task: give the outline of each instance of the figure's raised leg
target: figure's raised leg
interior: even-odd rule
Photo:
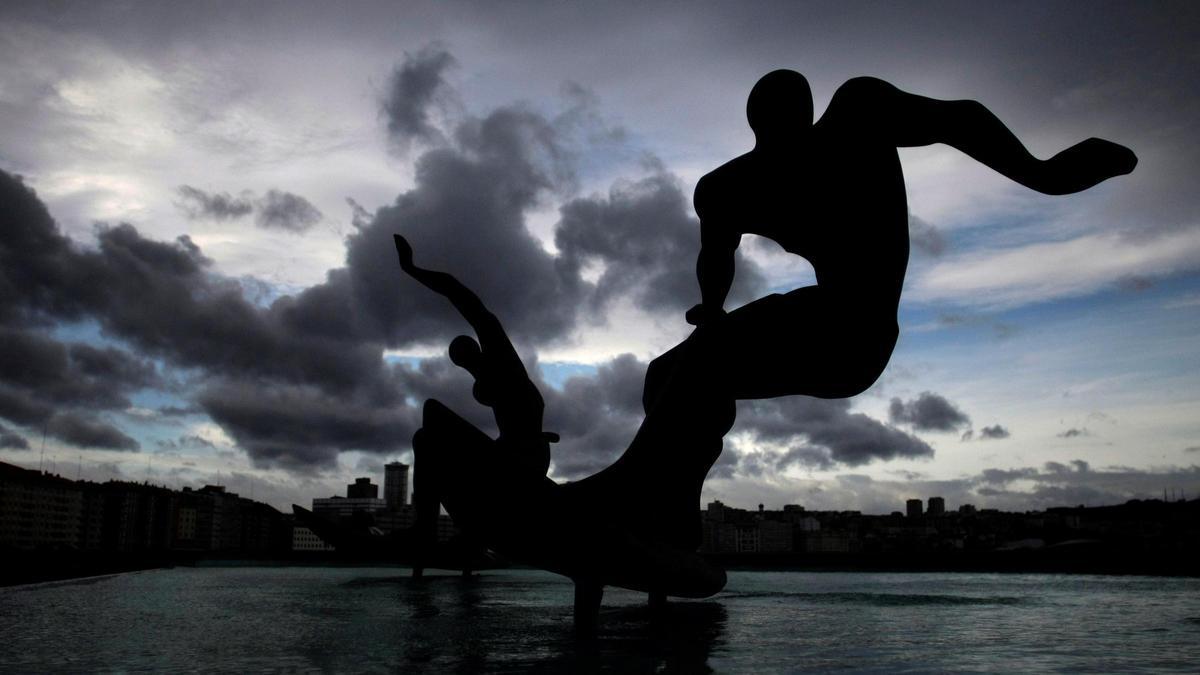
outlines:
[[[836,92],[819,124],[840,129],[849,138],[868,138],[891,147],[907,147],[946,143],[1022,185],[1046,194],[1069,194],[1087,189],[1106,179],[1130,173],[1138,160],[1129,148],[1102,139],[1090,138],[1066,149],[1047,160],[1040,160],[1030,153],[1012,131],[984,105],[974,100],[939,100],[905,92],[878,78],[861,77],[848,80]]]

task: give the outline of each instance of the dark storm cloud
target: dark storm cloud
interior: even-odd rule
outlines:
[[[1090,466],[1088,462],[1081,460],[1072,460],[1069,466],[1055,461],[1046,462],[1043,466],[1043,475],[1047,475],[1059,477],[1073,473],[1086,473],[1090,470]]]
[[[577,276],[590,264],[599,263],[603,268],[591,297],[596,311],[614,297],[631,294],[637,304],[645,310],[671,312],[684,311],[700,300],[694,262],[699,251],[698,222],[692,214],[691,202],[673,176],[661,171],[654,175],[634,182],[617,182],[606,197],[596,196],[572,200],[562,207],[554,242],[560,253],[558,264],[572,276]],[[735,285],[730,292],[730,301],[735,305],[760,295],[766,283],[758,267],[738,252],[737,256]]]
[[[944,496],[949,509],[962,504],[971,504],[1017,512],[1078,505],[1097,506],[1120,504],[1132,499],[1161,499],[1163,487],[1200,490],[1200,467],[1196,466],[1142,470],[1119,466],[1094,469],[1077,460],[1069,465],[1057,463],[1041,468],[986,469],[978,474],[955,480],[923,480],[919,478],[907,478],[903,481],[873,480],[868,477],[837,476],[837,484],[824,490],[824,499],[831,499],[830,508],[842,508],[850,502],[867,512],[884,513],[901,508],[906,498],[934,495]],[[1020,486],[1009,486],[1016,481],[1023,482]]]
[[[456,63],[454,57],[448,52],[439,46],[429,46],[412,55],[407,55],[404,61],[391,74],[382,104],[382,110],[390,137],[400,148],[407,148],[412,141],[430,142],[440,140],[443,136],[430,120],[430,108],[438,103],[439,96],[446,96],[447,88],[443,75],[446,70]]]
[[[160,451],[173,451],[187,449],[215,449],[215,444],[199,436],[192,434],[182,435],[175,439],[161,439],[155,442]]]
[[[737,453],[727,447],[720,455],[707,475],[707,479],[732,479],[739,464],[739,457]]]
[[[642,419],[641,397],[646,365],[626,353],[599,367],[593,377],[572,377],[565,382],[561,391],[543,388],[546,398],[545,429],[559,433],[563,439],[552,447],[552,458],[557,476],[570,479],[583,477],[611,464],[631,442]]]
[[[1014,481],[1031,478],[1038,475],[1038,470],[1031,468],[1024,468],[1020,469],[1007,470],[995,469],[985,469],[980,475],[978,480],[982,483],[996,485],[1004,485]]]
[[[770,400],[739,402],[738,417],[734,432],[748,432],[760,441],[790,445],[807,449],[785,454],[780,460],[786,464],[801,463],[818,468],[830,464],[856,466],[899,458],[932,457],[935,451],[927,444],[915,437],[863,414],[850,412],[850,401],[843,399],[823,399],[797,396]],[[826,450],[827,456],[812,449]]]
[[[210,193],[184,184],[177,189],[180,199],[176,204],[190,219],[236,220],[257,211],[256,224],[263,229],[278,229],[295,233],[303,233],[322,220],[323,214],[304,197],[276,189],[271,189],[263,196],[256,199],[251,191],[244,191],[236,198],[226,192]]]
[[[1200,486],[1200,466],[1179,467],[1151,470],[1143,470],[1117,466],[1094,469],[1085,460],[1073,460],[1067,464],[1048,461],[1041,469],[1030,467],[1014,469],[986,469],[971,480],[978,486],[975,491],[999,507],[1019,510],[1036,509],[1083,504],[1090,506],[1119,504],[1131,499],[1150,499],[1160,497],[1163,486]],[[1034,483],[1030,491],[1007,490],[1005,486],[1016,479]]]
[[[400,232],[414,245],[416,264],[452,273],[481,296],[482,300],[504,323],[511,336],[520,342],[545,343],[565,336],[573,325],[584,288],[579,280],[559,273],[553,259],[527,231],[523,215],[552,183],[529,156],[510,154],[501,145],[520,144],[532,117],[504,113],[484,120],[480,131],[481,153],[477,157],[450,149],[432,150],[417,161],[417,186],[377,212],[372,222],[349,237],[345,275],[331,276],[324,286],[311,295],[312,318],[319,321],[329,303],[349,303],[362,311],[360,330],[375,334],[398,346],[446,339],[461,331],[463,323],[446,301],[399,273],[391,234]]]
[[[167,417],[179,417],[193,415],[201,411],[199,408],[191,406],[163,406],[155,410],[160,416]]]
[[[236,197],[226,192],[207,192],[188,185],[180,185],[177,190],[180,200],[175,204],[191,219],[233,220],[249,215],[254,210],[254,202],[248,192]]]
[[[520,345],[543,345],[568,337],[582,314],[624,294],[652,311],[676,311],[695,301],[696,224],[679,184],[662,170],[641,181],[620,184],[605,197],[573,199],[562,211],[559,259],[528,233],[526,215],[572,187],[574,159],[559,122],[517,104],[446,122],[442,143],[417,157],[413,186],[375,214],[357,213],[344,267],[330,271],[325,282],[263,307],[247,300],[241,284],[215,275],[193,241],[149,241],[128,224],[98,229],[96,249],[78,247],[63,237],[33,194],[5,175],[0,177],[0,318],[6,326],[24,326],[64,319],[94,319],[106,333],[144,354],[198,373],[196,402],[260,466],[282,465],[300,471],[331,467],[344,449],[389,454],[405,449],[417,422],[419,400],[435,394],[469,410],[469,382],[443,362],[415,369],[388,365],[382,349],[444,343],[466,327],[445,301],[399,273],[390,235],[401,232],[413,243],[418,264],[449,271],[476,290]],[[625,448],[641,420],[640,392],[645,366],[630,356],[602,366],[595,377],[570,379],[561,391],[546,390],[546,427],[564,436],[553,452],[559,476],[576,477],[607,464]],[[848,410],[848,402],[763,402],[740,429],[814,448],[817,454],[796,454],[789,462],[829,462],[854,466],[882,458],[932,456],[932,448],[908,434]],[[435,131],[429,107],[447,92],[443,77],[450,56],[433,48],[411,58],[395,72],[382,108],[394,138],[429,141]],[[45,419],[47,406],[0,389],[0,409],[21,416]],[[748,262],[741,259],[737,300],[757,292],[762,280]],[[595,286],[581,280],[581,272],[594,261],[605,268]]]
[[[256,219],[257,226],[268,229],[279,229],[295,233],[303,233],[322,220],[323,214],[306,199],[293,193],[272,189],[256,202],[258,213]]]
[[[0,273],[0,288],[21,288],[27,282],[35,292],[28,296],[0,295],[5,302],[0,307],[0,417],[76,446],[126,450],[137,450],[138,443],[95,413],[124,408],[130,406],[129,394],[159,382],[155,365],[118,348],[61,342],[45,334],[44,319],[36,311],[39,305],[59,310],[65,306],[55,296],[53,276],[71,274],[70,261],[45,252],[63,252],[62,242],[51,232],[35,229],[50,222],[21,184],[7,175],[0,175],[0,194],[17,198],[6,201],[11,215],[32,220],[19,223],[9,220],[0,239],[0,259],[6,266]],[[21,256],[14,243],[30,244],[29,256]]]
[[[828,451],[808,446],[800,445],[790,449],[779,458],[776,464],[776,469],[782,471],[793,465],[822,471],[834,469],[837,464]]]
[[[402,233],[413,245],[417,264],[450,272],[478,293],[516,341],[536,346],[564,338],[573,327],[588,289],[573,268],[561,266],[526,229],[526,214],[549,196],[567,189],[573,182],[573,156],[554,121],[518,105],[498,108],[481,117],[466,116],[453,125],[447,145],[427,151],[415,160],[415,185],[368,220],[363,213],[354,218],[358,229],[348,238],[346,271],[330,275],[325,285],[298,298],[297,320],[316,323],[328,316],[357,322],[356,329],[396,346],[446,341],[464,325],[447,302],[398,272],[391,234]],[[412,57],[412,67],[428,68],[434,62]],[[342,317],[346,305],[359,309],[359,317]]]
[[[113,425],[100,419],[85,406],[75,406],[71,409],[63,410],[64,406],[49,404],[39,398],[37,392],[22,391],[0,382],[0,417],[32,430],[44,432],[48,436],[84,448],[94,447],[123,450],[134,450],[138,448],[138,443]]]
[[[889,405],[889,419],[894,423],[911,425],[915,429],[921,431],[951,431],[971,423],[969,417],[944,397],[938,394],[926,391],[921,393],[917,398],[906,402],[898,398],[892,398]]]
[[[986,426],[980,429],[979,436],[981,440],[1004,439],[1010,437],[1011,433],[1004,426],[997,424],[996,425]]]
[[[54,320],[92,317],[109,333],[143,352],[198,370],[211,381],[200,396],[203,409],[246,446],[253,459],[278,457],[296,467],[307,457],[329,464],[328,445],[307,455],[286,445],[307,437],[331,444],[331,428],[346,431],[346,448],[380,449],[379,432],[372,421],[388,409],[404,415],[406,409],[382,360],[380,344],[364,340],[340,326],[295,324],[302,299],[284,298],[263,310],[244,299],[240,284],[210,274],[207,262],[189,239],[167,244],[143,239],[131,225],[99,228],[95,251],[78,248],[65,239],[33,193],[8,175],[0,175],[1,220],[0,267],[0,315],[11,325],[33,326]],[[97,420],[67,416],[54,423],[49,403],[87,403],[90,408],[128,406],[127,391],[151,384],[149,367],[117,350],[58,345],[51,339],[9,331],[0,334],[6,337],[4,386],[0,388],[0,415],[22,425],[37,425],[51,419],[50,432],[69,442],[128,449],[132,440]],[[235,407],[267,415],[287,431],[269,431]],[[291,386],[317,388],[322,395],[289,397],[277,391]],[[372,431],[350,432],[344,420],[356,420]],[[314,399],[326,401],[323,414],[316,414]],[[260,400],[247,393],[258,386],[263,394]],[[7,288],[27,290],[23,293],[4,293]]]
[[[531,111],[507,106],[480,118],[465,118],[455,129],[453,145],[426,152],[416,161],[416,185],[368,221],[360,217],[348,242],[347,267],[331,271],[326,282],[262,308],[248,302],[239,283],[213,275],[198,248],[187,238],[168,244],[145,239],[129,224],[97,229],[97,250],[79,249],[64,237],[31,191],[7,175],[0,178],[0,198],[6,204],[0,254],[5,264],[0,279],[0,315],[8,324],[94,317],[104,330],[143,352],[202,373],[199,403],[260,465],[283,464],[293,468],[330,466],[341,449],[394,453],[406,445],[414,428],[415,409],[397,385],[420,374],[399,375],[382,361],[382,347],[443,342],[465,327],[445,301],[399,273],[390,234],[401,231],[413,242],[419,263],[453,272],[480,294],[517,340],[541,344],[567,335],[586,288],[579,279],[561,271],[525,227],[525,213],[570,177],[568,157],[551,122]],[[3,390],[0,408],[11,411],[12,419],[46,419],[46,407]]]
[[[380,453],[393,453],[408,445],[417,427],[415,409],[402,405],[380,405],[375,401],[333,395],[311,386],[270,386],[260,382],[231,381],[212,384],[200,396],[200,403],[213,419],[230,433],[256,466],[277,466],[300,471],[335,465],[338,452],[351,449]]]
[[[58,406],[77,406],[98,409],[124,408],[129,405],[128,392],[155,384],[157,377],[154,365],[113,347],[102,349],[83,344],[65,344],[31,331],[0,330],[0,379],[9,387],[23,391],[41,401]]]
[[[27,441],[24,437],[17,433],[0,425],[0,449],[28,449],[29,445]]]
[[[46,428],[48,434],[78,447],[133,451],[139,448],[138,442],[115,427],[101,420],[73,413],[59,413],[49,418]]]

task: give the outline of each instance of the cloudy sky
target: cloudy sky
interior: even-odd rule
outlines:
[[[703,495],[742,507],[896,510],[907,497],[945,496],[947,503],[1022,509],[1200,492],[1200,95],[1200,13],[1193,3],[814,4],[810,3],[349,3],[6,3],[0,19],[0,459],[73,477],[144,480],[176,487],[217,483],[282,507],[341,492],[356,475],[381,479],[385,460],[408,460],[422,400],[436,396],[488,428],[491,416],[470,400],[470,381],[444,358],[448,339],[468,329],[443,301],[399,274],[390,234],[408,235],[421,263],[451,271],[479,292],[516,340],[547,400],[546,428],[560,433],[551,473],[558,480],[578,479],[612,462],[636,431],[645,364],[689,333],[682,313],[699,299],[693,272],[699,232],[690,196],[697,178],[753,145],[744,116],[745,95],[759,76],[778,67],[798,69],[811,80],[818,115],[845,79],[870,74],[929,97],[977,99],[993,109],[1042,158],[1093,135],[1126,144],[1140,156],[1137,170],[1082,194],[1050,198],[1019,187],[945,146],[902,150],[913,244],[896,353],[875,387],[848,401],[790,398],[744,404]],[[730,306],[814,282],[809,265],[766,240],[744,237]]]

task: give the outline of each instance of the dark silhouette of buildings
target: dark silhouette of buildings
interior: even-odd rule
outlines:
[[[735,509],[718,502],[710,502],[702,513],[705,535],[702,551],[726,564],[861,569],[919,569],[1127,573],[1200,575],[1200,501],[1133,500],[1121,505],[1098,507],[1059,507],[1046,510],[1012,513],[963,505],[957,510],[921,515],[868,515],[855,511],[808,511],[797,505],[786,505],[781,511]]]
[[[906,515],[910,518],[917,518],[921,516],[923,507],[922,501],[919,499],[910,499],[906,501]]]
[[[408,499],[409,466],[399,461],[385,464],[384,486],[385,498],[378,498],[378,488],[369,477],[360,477],[347,486],[347,495],[312,499],[311,513],[303,513],[302,507],[293,506],[294,512],[302,516],[295,525],[293,551],[337,551],[351,557],[359,556],[374,559],[402,559],[410,562],[413,548],[405,537],[400,541],[392,535],[405,535],[416,523],[416,510]],[[434,542],[447,542],[459,532],[450,517],[438,513],[431,529],[430,536]]]
[[[370,478],[363,477],[355,479],[355,483],[347,486],[347,498],[354,499],[378,499],[378,486],[372,483]]]
[[[791,503],[780,510],[735,508],[713,500],[699,514],[702,527],[701,554],[725,565],[811,568],[985,570],[1177,574],[1200,575],[1200,500],[1134,500],[1121,505],[1097,507],[1061,507],[1038,511],[1011,513],[964,504],[938,515],[871,515],[853,511],[812,511]],[[364,549],[339,551],[301,523],[269,506],[240,497],[220,486],[175,490],[138,483],[76,481],[0,462],[0,554],[8,563],[0,583],[86,574],[211,557],[274,559],[360,559]],[[369,525],[379,531],[374,540],[394,548],[377,548],[367,559],[402,561],[408,550],[402,536],[414,523],[412,506],[372,511]],[[111,569],[85,563],[64,571],[54,569],[58,562],[82,558],[102,562],[121,556]],[[438,541],[448,542],[458,533],[451,520],[443,515],[438,521]],[[362,526],[361,513],[337,519],[346,529]]]
[[[11,559],[26,562],[11,573],[37,579],[40,565],[52,565],[56,559],[72,559],[80,563],[62,577],[95,572],[88,560],[120,566],[132,561],[164,561],[180,555],[237,555],[241,557],[280,556],[291,548],[291,522],[274,507],[229,493],[221,486],[206,486],[198,490],[188,488],[178,491],[148,484],[119,481],[100,483],[73,480],[0,462],[0,555],[7,550]]]
[[[945,512],[945,500],[941,497],[930,497],[928,500],[927,515],[934,517],[943,515]]]
[[[389,510],[397,510],[407,505],[409,492],[408,486],[409,474],[409,466],[396,460],[385,465],[385,477],[384,486],[386,503]]]

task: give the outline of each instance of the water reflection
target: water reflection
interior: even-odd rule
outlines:
[[[632,603],[602,609],[599,635],[590,640],[578,640],[573,633],[569,587],[548,589],[543,576],[535,584],[527,580],[448,576],[428,576],[423,579],[400,578],[355,580],[346,586],[390,586],[398,606],[404,609],[393,626],[395,650],[393,665],[465,672],[646,672],[710,672],[707,663],[712,652],[722,645],[727,616],[725,608],[718,602],[681,602],[654,609],[645,606],[634,593],[618,598]]]
[[[607,592],[596,639],[581,643],[573,637],[571,583],[562,577],[530,570],[494,571],[472,578],[430,576],[418,583],[396,569],[275,568],[176,569],[0,591],[0,672],[281,672],[778,672],[850,670],[875,672],[1048,671],[1095,672],[1194,672],[1200,657],[1199,579],[951,574],[731,573],[729,590],[710,601],[670,603],[660,615],[646,607],[642,594]]]

